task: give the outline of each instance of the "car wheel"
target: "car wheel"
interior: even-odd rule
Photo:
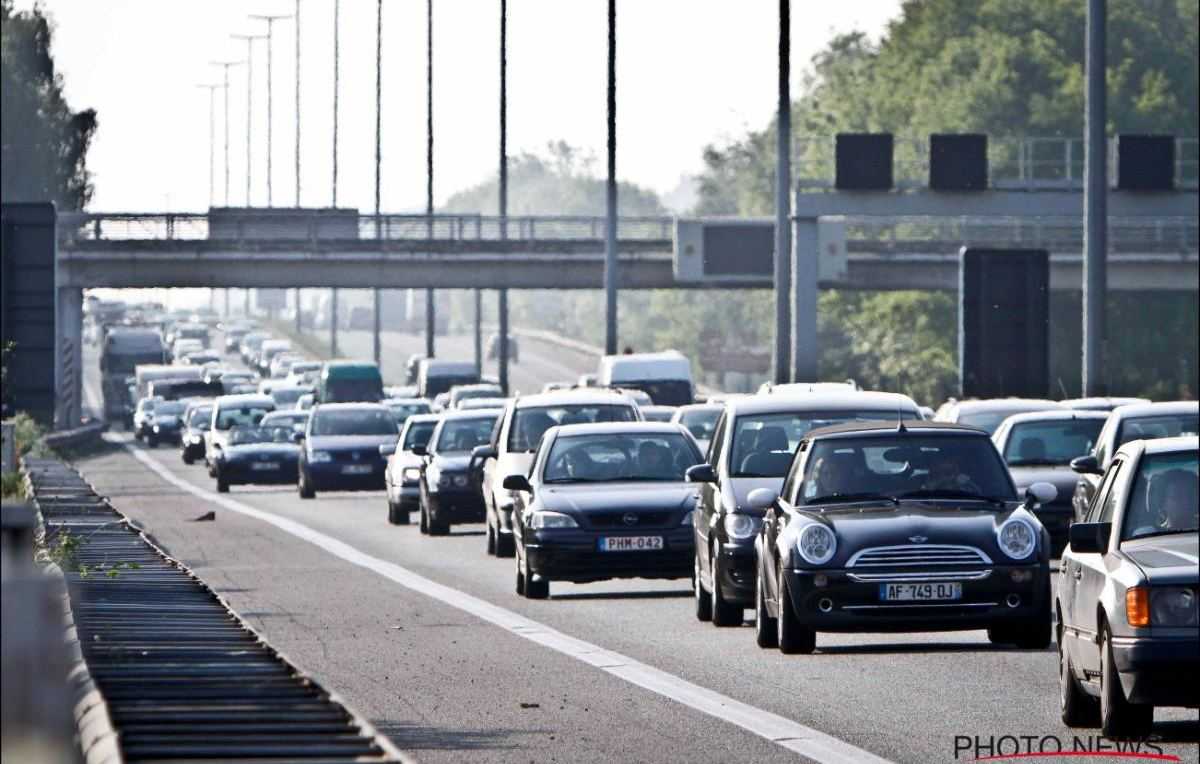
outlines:
[[[708,593],[704,588],[701,580],[699,567],[700,566],[698,554],[694,557],[693,585],[695,604],[695,615],[697,619],[702,622],[710,621],[712,617],[712,612],[711,608],[712,602]]]
[[[710,553],[711,609],[711,621],[715,627],[723,627],[740,626],[743,620],[744,610],[741,606],[727,601],[723,595],[717,565],[719,554],[719,548]]]
[[[146,443],[148,448],[157,448],[158,442],[157,437],[151,434],[147,436]]]
[[[503,558],[513,557],[515,553],[515,543],[512,535],[501,533],[497,527],[495,538],[496,557]]]
[[[523,558],[523,568],[524,590],[526,598],[531,599],[545,599],[549,597],[550,582],[544,579],[535,581],[526,554]]]
[[[1062,721],[1066,726],[1074,728],[1100,726],[1100,708],[1098,699],[1087,694],[1079,685],[1063,643],[1063,635],[1060,627],[1058,637],[1058,642],[1060,685],[1060,708]]]
[[[524,570],[521,561],[521,556],[519,553],[515,555],[515,588],[516,594],[523,596],[525,593],[525,581]]]
[[[816,635],[814,630],[801,624],[795,613],[786,579],[780,576],[779,585],[779,594],[778,613],[776,621],[777,627],[777,641],[780,651],[785,654],[811,654],[815,649]]]
[[[390,524],[397,525],[406,524],[407,516],[405,512],[404,522],[401,519],[398,505],[388,499],[388,520]]]
[[[1048,610],[1041,616],[1033,618],[1023,623],[1014,631],[1013,640],[1018,648],[1030,650],[1044,650],[1050,645],[1053,627],[1051,614]]]
[[[315,498],[316,493],[302,468],[298,474],[298,494],[301,499],[311,499]]]
[[[1100,637],[1101,665],[1101,682],[1100,705],[1101,731],[1104,736],[1111,738],[1145,738],[1150,734],[1153,724],[1153,705],[1133,704],[1126,700],[1115,664],[1110,635],[1107,626],[1103,626]]]
[[[1016,638],[1011,627],[1004,625],[995,625],[987,628],[987,635],[990,643],[997,646],[1005,646],[1015,644]]]
[[[229,483],[218,474],[216,481],[216,487],[218,493],[228,493],[230,489]]]
[[[185,465],[192,465],[194,461],[194,457],[190,456],[185,448],[181,455],[182,460]]]
[[[419,506],[419,530],[421,534],[427,535],[429,532],[429,527],[427,514],[424,502],[421,502]]]
[[[491,521],[490,512],[487,517],[486,530],[486,546],[485,551],[488,556],[495,556],[496,552],[496,535]]]
[[[758,575],[755,589],[755,609],[756,615],[755,626],[756,644],[762,648],[773,648],[778,647],[778,626],[775,618],[770,617],[765,602],[764,584],[763,577]]]

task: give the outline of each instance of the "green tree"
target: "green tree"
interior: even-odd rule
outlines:
[[[56,72],[51,51],[53,27],[39,5],[26,12],[14,12],[12,0],[0,0],[0,152],[0,200],[6,202],[29,201],[53,201],[63,210],[82,209],[91,198],[93,187],[86,165],[86,155],[97,124],[95,110],[72,112],[63,97],[61,76]]]

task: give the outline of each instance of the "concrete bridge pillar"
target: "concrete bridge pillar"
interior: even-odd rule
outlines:
[[[83,290],[76,287],[59,287],[56,292],[55,377],[57,391],[54,424],[56,429],[70,429],[79,426],[82,416],[82,351],[83,329]]]
[[[819,271],[819,223],[817,217],[793,217],[791,292],[791,381],[798,382],[818,381],[817,306]]]

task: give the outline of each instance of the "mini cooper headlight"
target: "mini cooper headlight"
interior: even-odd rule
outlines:
[[[328,463],[333,461],[332,454],[326,451],[312,451],[309,460],[312,463]]]
[[[1015,560],[1022,560],[1031,556],[1036,548],[1037,535],[1032,526],[1024,520],[1017,518],[1012,518],[1002,524],[997,533],[998,545],[1006,555]]]
[[[1185,587],[1163,587],[1151,589],[1151,626],[1164,626],[1195,627],[1200,621],[1197,592]]]
[[[404,483],[418,483],[420,480],[420,469],[415,467],[407,467],[402,472],[402,479]]]
[[[832,559],[836,551],[836,537],[832,530],[826,526],[818,523],[813,523],[806,526],[800,533],[797,545],[797,549],[802,559],[813,565],[823,565]]]
[[[561,513],[549,511],[539,511],[533,513],[529,522],[529,528],[534,529],[575,528],[579,526],[572,517]]]
[[[753,536],[757,529],[757,522],[752,516],[739,513],[726,514],[724,520],[724,529],[729,537],[735,539],[745,539]]]

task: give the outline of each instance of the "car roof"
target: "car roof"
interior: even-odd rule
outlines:
[[[431,422],[435,423],[439,421],[443,418],[443,415],[439,413],[427,413],[409,416],[405,421],[406,426],[410,423],[416,423]]]
[[[1188,436],[1179,436],[1147,440],[1132,441],[1128,444],[1123,445],[1119,451],[1124,451],[1130,444],[1138,444],[1145,454],[1176,453],[1200,450],[1200,436],[1192,435]]]
[[[459,385],[455,385],[450,392],[482,390],[495,390],[500,389],[499,384],[490,382],[477,382],[479,383],[474,383]]]
[[[1048,399],[1039,399],[1017,398],[1001,398],[962,400],[957,402],[956,406],[959,413],[976,413],[986,411],[1001,411],[1012,410],[1016,411],[1049,410],[1063,408],[1062,404]]]
[[[877,409],[884,413],[902,410],[917,411],[917,404],[904,394],[873,391],[847,391],[841,392],[779,393],[756,395],[731,399],[724,404],[732,415],[779,413],[798,411],[823,411],[852,409],[856,410]]]
[[[1005,422],[1014,424],[1028,422],[1068,420],[1106,420],[1108,416],[1108,411],[1089,409],[1049,409],[1037,411],[1016,413],[1006,418]]]
[[[215,403],[220,406],[232,406],[251,405],[265,403],[275,406],[275,401],[270,395],[254,393],[252,394],[239,394],[219,396],[215,399]]]
[[[312,410],[286,409],[273,411],[267,414],[263,417],[263,421],[274,418],[309,417]]]
[[[517,409],[537,407],[554,407],[574,405],[615,405],[632,406],[630,399],[621,393],[604,389],[588,389],[584,390],[574,389],[532,394],[517,398],[515,404]]]
[[[1200,402],[1194,401],[1162,401],[1153,403],[1131,404],[1114,408],[1110,415],[1119,419],[1124,419],[1145,416],[1179,413],[1184,414],[1200,410]]]
[[[1066,399],[1061,401],[1061,405],[1079,409],[1099,409],[1103,408],[1110,409],[1122,405],[1128,405],[1152,402],[1148,399],[1136,397],[1104,396],[1095,396],[1082,398]]]
[[[473,374],[478,373],[478,369],[473,362],[444,360],[436,359],[424,358],[420,360],[422,365],[426,370],[426,374],[436,371],[448,375]]]
[[[655,434],[679,434],[683,432],[682,425],[668,422],[656,422],[632,421],[624,422],[585,423],[578,424],[560,425],[553,428],[559,437],[582,435],[594,435],[632,433]]]
[[[847,437],[858,435],[879,435],[894,434],[900,437],[907,435],[921,436],[926,435],[951,436],[956,435],[990,438],[988,432],[975,427],[953,423],[922,420],[904,422],[902,430],[897,421],[879,421],[853,422],[841,423],[811,430],[804,436],[805,440]]]
[[[491,408],[489,409],[475,409],[461,410],[457,409],[444,412],[437,418],[446,421],[494,418],[499,416],[504,410],[500,408]]]
[[[407,405],[420,404],[429,405],[426,399],[414,397],[404,397],[402,398],[390,398],[380,401],[384,405]]]
[[[687,404],[676,407],[675,411],[677,415],[694,411],[720,411],[724,410],[724,403],[697,403],[695,404]]]
[[[325,403],[314,406],[313,410],[332,411],[371,410],[387,411],[386,407],[379,403],[365,402],[343,402],[339,403]]]

